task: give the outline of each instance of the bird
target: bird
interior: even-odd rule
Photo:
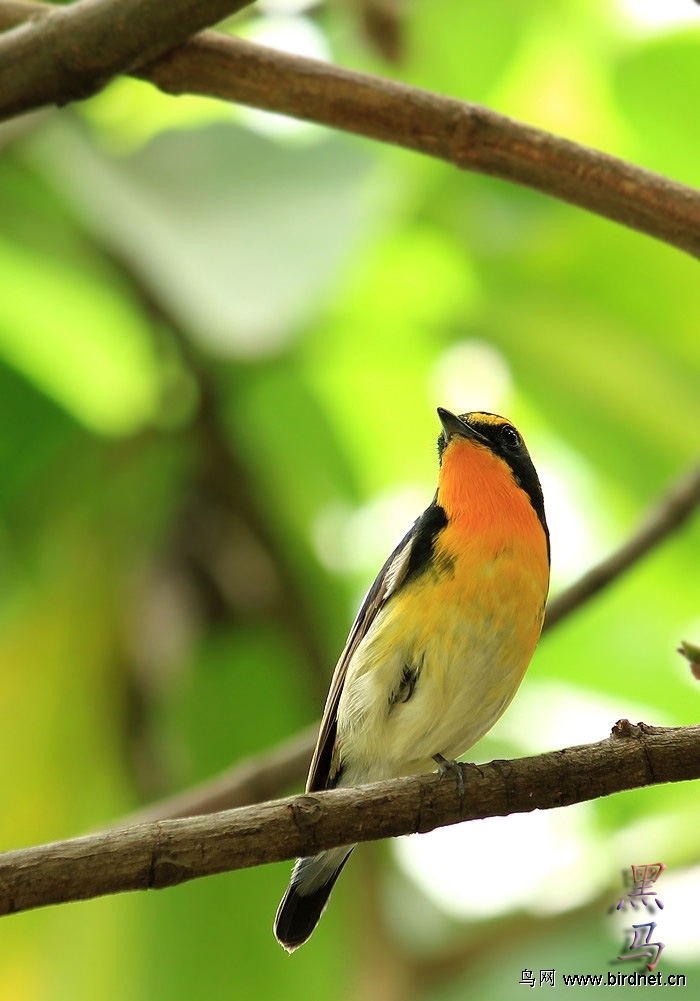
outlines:
[[[438,485],[432,501],[389,556],[363,600],[333,674],[306,783],[307,793],[439,770],[445,771],[489,730],[512,701],[531,659],[542,629],[549,583],[550,543],[540,480],[519,431],[506,418],[487,412],[453,413],[439,406]],[[309,939],[326,907],[332,889],[355,846],[346,844],[297,861],[275,917],[274,934],[290,954]]]

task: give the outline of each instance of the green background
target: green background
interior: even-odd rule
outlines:
[[[307,126],[289,129],[213,101],[165,97],[143,82],[120,80],[84,105],[30,116],[0,129],[0,664],[1,846],[7,849],[84,833],[275,744],[318,717],[334,662],[364,587],[435,488],[436,406],[504,411],[522,429],[542,476],[552,528],[554,592],[627,538],[656,496],[700,454],[700,284],[696,261],[652,240],[526,190],[466,174],[404,152]],[[667,946],[658,970],[700,983],[698,787],[682,784],[626,794],[544,817],[553,852],[573,853],[558,871],[527,862],[543,829],[502,821],[503,855],[484,858],[466,826],[432,877],[417,846],[363,845],[349,865],[314,939],[291,959],[274,942],[270,925],[290,867],[286,864],[225,875],[156,893],[124,895],[4,918],[0,938],[0,998],[16,1001],[216,1001],[233,998],[462,999],[522,997],[521,970],[557,969],[557,996],[563,973],[631,972],[614,960],[625,940],[608,913],[624,891],[621,872],[633,864],[664,861],[669,895],[656,932]],[[326,44],[335,60],[479,103],[694,185],[700,185],[700,11],[687,1],[688,24],[645,26],[626,8],[598,0],[423,0],[392,6],[356,1],[315,6],[291,21]],[[517,755],[605,737],[615,720],[638,709],[648,723],[677,725],[697,722],[700,688],[675,648],[682,639],[700,642],[698,519],[543,640],[515,705],[473,758]],[[271,14],[245,12],[231,27],[255,36],[271,29]],[[468,881],[483,869],[492,892],[470,901]],[[463,883],[462,905],[445,902],[436,885]],[[514,893],[524,866],[532,889]]]

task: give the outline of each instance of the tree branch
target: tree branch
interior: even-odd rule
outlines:
[[[656,503],[646,519],[635,534],[613,554],[589,570],[577,581],[548,603],[543,631],[552,627],[599,592],[637,562],[664,539],[685,523],[700,503],[700,466],[697,466],[677,480],[671,487]]]
[[[197,94],[232,101],[310,121],[402,147],[447,161],[456,167],[524,185],[654,237],[695,256],[700,256],[700,192],[605,154],[523,124],[485,108],[371,75],[355,72],[315,60],[286,54],[241,39],[204,31],[193,40],[132,72],[170,94]],[[9,98],[19,84],[6,91],[13,75],[23,79],[35,75],[43,81],[41,102],[61,103],[100,89],[120,61],[129,64],[116,40],[100,37],[102,47],[96,51],[87,18],[81,25],[81,38],[95,61],[99,50],[100,66],[88,60],[78,74],[47,73],[43,38],[47,17],[28,26],[37,48],[26,51],[27,65],[0,73],[0,118],[17,113],[16,98]],[[0,29],[16,23],[24,9],[33,16],[42,4],[0,0]],[[128,51],[131,63],[148,48],[146,31]],[[186,0],[166,5],[150,0],[148,6],[168,11],[168,24],[174,7],[191,6]],[[116,5],[117,0],[81,0],[73,8],[88,4],[101,8]],[[234,0],[209,0],[208,7],[234,9]],[[125,9],[134,4],[141,10],[142,0],[118,0]],[[71,35],[64,31],[60,37],[72,47]],[[85,92],[76,94],[76,78]],[[46,48],[53,52],[53,34]],[[113,44],[119,49],[113,57],[110,52]],[[23,108],[38,106],[25,101]],[[112,32],[111,14],[107,30]]]
[[[315,725],[257,758],[245,760],[205,783],[150,805],[129,818],[131,822],[197,815],[228,809],[279,795],[304,778],[311,758],[318,726]],[[577,581],[548,603],[543,632],[556,625],[614,581],[668,536],[683,525],[700,503],[700,465],[677,480],[658,500],[638,531],[612,555],[588,571]]]
[[[204,876],[311,854],[334,846],[426,831],[467,820],[563,806],[638,787],[700,778],[700,727],[660,728],[618,721],[609,737],[601,742],[511,761],[495,761],[482,766],[462,765],[464,792],[462,809],[456,781],[438,773],[294,797],[197,818],[168,820],[0,854],[0,914],[124,891],[162,888]]]
[[[667,242],[700,257],[700,192],[618,159],[513,120],[488,109],[375,76],[343,69],[323,62],[279,52],[239,39],[206,31],[186,45],[137,72],[170,94],[192,93],[216,97],[318,123],[420,152],[445,161],[460,169],[484,174],[530,187]]]
[[[274,51],[208,32],[143,68],[142,62],[166,51],[202,26],[246,5],[242,2],[173,0],[166,6],[151,0],[85,0],[45,13],[44,5],[0,0],[0,29],[31,17],[36,20],[0,38],[0,118],[50,102],[61,103],[94,93],[116,72],[133,71],[170,93],[199,93],[291,115],[424,153],[465,169],[522,184],[590,210],[700,257],[700,192],[479,107],[378,78]],[[172,820],[0,855],[0,913],[123,890],[166,886],[199,876],[295,856],[339,844],[425,830],[466,819],[559,806],[645,785],[700,776],[700,727],[666,730],[620,723],[607,741],[536,758],[463,767],[470,810],[459,816],[452,784],[431,776],[294,798],[194,820]],[[700,471],[695,471],[651,517],[637,536],[549,605],[546,625],[551,627],[614,579],[687,518],[699,499]],[[231,800],[232,776],[200,796],[198,810]],[[287,780],[305,761],[312,740],[307,735],[288,758]],[[249,790],[262,773],[249,763],[246,782]],[[239,796],[244,795],[240,769],[234,769]],[[171,809],[191,813],[191,800]],[[273,754],[274,769],[285,759]],[[269,770],[268,794],[275,789]]]
[[[50,104],[62,104],[96,94],[115,74],[126,73],[184,42],[192,35],[248,5],[250,0],[177,0],[79,0],[65,6],[10,3],[0,17],[0,29],[17,24],[16,17],[28,22],[0,37],[0,120]]]
[[[120,828],[160,820],[204,815],[273,799],[303,779],[308,769],[318,730],[318,722],[262,754],[242,760],[213,778],[192,788],[151,804],[119,821]]]

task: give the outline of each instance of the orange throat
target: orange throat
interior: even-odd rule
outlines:
[[[549,564],[545,531],[526,491],[519,486],[508,463],[485,446],[471,440],[455,438],[447,446],[443,454],[438,486],[437,501],[447,514],[451,546],[459,550],[469,548],[477,540],[496,551],[505,548],[519,551],[541,580],[546,593],[549,575]]]

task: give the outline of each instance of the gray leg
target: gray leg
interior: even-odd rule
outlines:
[[[443,776],[450,772],[455,774],[457,780],[459,795],[459,812],[462,813],[464,804],[464,795],[465,791],[463,770],[460,763],[454,760],[447,760],[442,754],[438,753],[432,756],[437,764],[440,775]]]

